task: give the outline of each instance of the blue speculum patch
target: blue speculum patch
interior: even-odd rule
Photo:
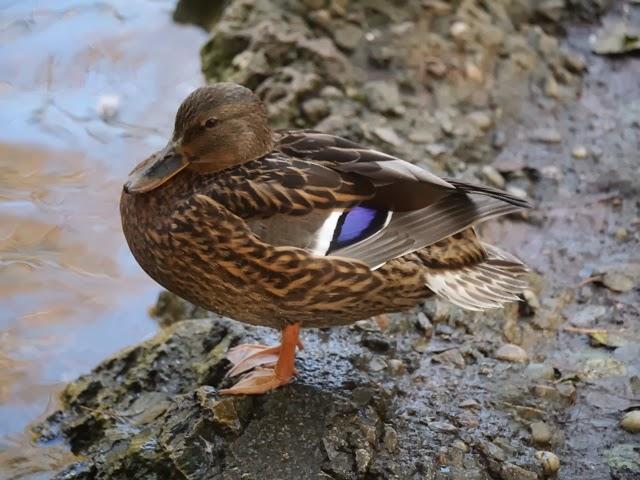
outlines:
[[[329,252],[358,242],[372,235],[383,227],[388,214],[387,210],[378,210],[374,208],[362,206],[356,206],[343,214],[338,221],[331,244],[329,248]]]

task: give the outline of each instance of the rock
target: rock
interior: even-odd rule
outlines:
[[[482,71],[475,63],[469,62],[465,62],[465,73],[467,77],[472,81],[479,84],[484,81],[484,75]]]
[[[481,111],[475,111],[467,114],[467,119],[476,126],[482,130],[488,130],[491,126],[493,122],[490,115],[485,112]]]
[[[535,422],[530,424],[531,436],[532,441],[537,444],[545,444],[549,443],[552,437],[552,432],[548,425],[544,422]]]
[[[526,351],[521,347],[517,345],[513,344],[504,344],[497,350],[495,354],[495,358],[505,361],[515,363],[526,363],[528,360],[528,355]]]
[[[574,159],[585,159],[589,154],[587,148],[581,145],[578,145],[574,147],[573,148],[571,153]]]
[[[363,31],[358,27],[350,23],[346,23],[334,30],[334,39],[337,45],[347,50],[352,50],[356,47],[363,37],[364,35]]]
[[[302,104],[302,109],[305,115],[311,122],[316,123],[329,114],[329,107],[326,101],[320,98],[313,98],[306,101]]]
[[[423,332],[424,336],[430,338],[433,334],[433,326],[427,315],[422,312],[418,312],[416,322],[416,326]]]
[[[567,54],[565,57],[565,64],[568,70],[574,73],[583,73],[586,69],[586,63],[585,59],[582,55],[578,54]]]
[[[389,425],[385,425],[384,428],[383,439],[383,443],[385,447],[388,452],[392,453],[396,452],[398,445],[398,436],[396,430]]]
[[[452,24],[450,28],[450,32],[451,36],[457,39],[463,38],[469,31],[469,26],[465,22],[457,21]]]
[[[598,305],[588,305],[577,312],[569,318],[571,324],[577,327],[589,327],[593,325],[605,316],[607,312],[606,306]]]
[[[637,480],[640,476],[640,452],[636,443],[631,444],[618,444],[609,449],[604,452],[607,457],[607,463],[609,467],[612,480]]]
[[[544,363],[530,363],[527,367],[525,371],[528,378],[535,380],[541,379],[544,380],[553,380],[555,377],[555,373],[553,367]]]
[[[616,230],[615,235],[616,240],[620,241],[624,241],[628,238],[629,234],[629,232],[626,228],[622,227],[621,227]]]
[[[428,423],[429,428],[435,432],[440,433],[454,433],[458,430],[455,426],[448,422],[444,421],[434,421]]]
[[[364,85],[364,92],[366,96],[368,105],[372,110],[384,113],[394,112],[401,103],[400,93],[396,82],[390,81],[372,81]]]
[[[551,98],[558,99],[560,96],[560,88],[556,79],[553,74],[549,74],[546,79],[544,89],[546,95]]]
[[[406,367],[403,361],[399,359],[390,359],[387,363],[390,373],[395,376],[399,376],[405,373],[406,371]]]
[[[427,145],[425,148],[426,151],[431,157],[436,158],[447,153],[448,149],[446,145],[438,143],[434,143]]]
[[[537,451],[535,455],[539,461],[546,476],[551,476],[555,475],[558,471],[560,467],[560,461],[558,457],[553,453],[548,451]]]
[[[496,130],[493,135],[492,138],[492,146],[497,149],[500,149],[504,147],[506,143],[507,139],[507,137],[505,133],[501,130]]]
[[[478,408],[481,406],[480,405],[476,400],[472,399],[467,399],[463,401],[459,404],[460,409],[461,408]]]
[[[402,141],[398,135],[393,128],[389,127],[378,127],[373,130],[373,132],[379,139],[396,147],[401,145]]]
[[[548,20],[555,22],[561,21],[562,16],[565,12],[565,0],[542,0],[536,8],[536,12],[543,17]]]
[[[620,426],[624,429],[630,432],[635,433],[640,433],[640,410],[632,410],[624,415],[620,422]]]
[[[509,462],[505,462],[502,466],[500,472],[500,476],[501,480],[538,480],[537,474]]]
[[[530,133],[528,138],[533,141],[538,142],[552,144],[561,142],[562,138],[560,134],[556,129],[550,128],[539,128],[534,130]]]
[[[355,451],[356,460],[356,464],[358,472],[362,474],[366,472],[369,466],[371,459],[371,452],[363,448],[360,448]]]
[[[621,54],[640,50],[640,31],[634,26],[630,25],[627,21],[621,19],[615,21],[606,23],[593,39],[592,44],[592,50],[596,53],[602,55]]]
[[[504,178],[496,168],[490,165],[486,165],[482,167],[481,171],[484,177],[493,185],[499,188],[504,188],[506,182]]]
[[[623,293],[630,291],[636,286],[634,280],[622,272],[613,271],[611,272],[607,272],[603,275],[602,280],[602,284],[611,290],[616,292]]]
[[[384,353],[388,352],[391,348],[391,343],[382,333],[378,332],[365,332],[362,337],[361,344],[370,350],[379,353]]]
[[[508,186],[506,190],[513,195],[523,199],[525,199],[528,197],[526,192],[524,189],[511,185],[509,186]]]

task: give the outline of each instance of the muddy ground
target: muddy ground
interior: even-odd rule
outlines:
[[[392,317],[387,327],[368,320],[347,328],[305,331],[297,365],[300,373],[293,384],[261,397],[220,398],[215,391],[226,384],[224,352],[232,345],[249,340],[276,342],[277,332],[242,325],[207,315],[166,294],[154,310],[164,328],[155,338],[117,354],[65,388],[61,409],[33,430],[42,448],[63,438],[79,458],[55,479],[386,479],[524,480],[550,477],[591,480],[640,478],[640,447],[636,409],[640,409],[640,181],[638,177],[640,131],[640,58],[632,55],[598,56],[590,51],[604,21],[638,26],[640,5],[591,1],[417,1],[236,0],[217,10],[194,10],[196,2],[181,1],[175,17],[211,28],[211,40],[202,49],[203,69],[209,80],[231,80],[249,85],[269,102],[271,116],[279,126],[311,127],[341,134],[405,157],[438,173],[489,183],[529,197],[537,206],[534,211],[482,227],[483,236],[518,255],[532,267],[531,288],[521,303],[496,313],[472,314],[436,301]],[[631,31],[622,46],[635,42]]]

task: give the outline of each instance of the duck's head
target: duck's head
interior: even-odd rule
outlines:
[[[189,167],[201,172],[213,172],[258,158],[268,153],[272,147],[272,137],[264,104],[251,90],[233,83],[218,83],[197,89],[188,96],[179,107],[176,117],[173,136],[166,146],[136,166],[130,174],[123,188],[128,193],[142,193],[155,189],[184,169]]]

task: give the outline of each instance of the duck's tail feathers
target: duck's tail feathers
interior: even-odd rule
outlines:
[[[519,300],[517,296],[528,287],[528,283],[524,277],[528,271],[527,267],[516,257],[493,246],[484,244],[488,255],[485,261],[476,265],[456,269],[436,268],[429,268],[425,276],[426,285],[438,296],[466,310],[480,311],[489,309],[500,308],[506,303]]]

